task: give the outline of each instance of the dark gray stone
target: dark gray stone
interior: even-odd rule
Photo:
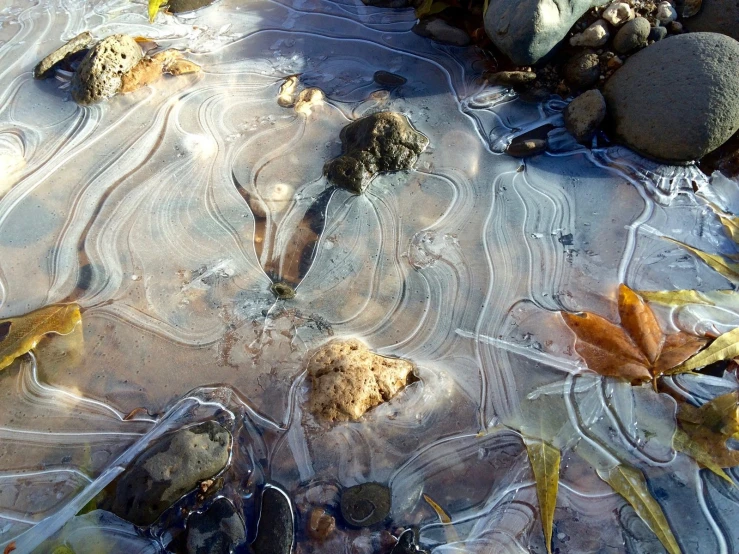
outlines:
[[[649,41],[656,42],[663,39],[667,36],[668,32],[666,28],[662,26],[657,26],[651,28],[648,38]]]
[[[72,39],[64,45],[47,56],[34,68],[34,78],[39,79],[45,78],[54,66],[87,48],[93,41],[93,37],[89,32],[85,31]]]
[[[232,439],[230,432],[215,422],[210,421],[175,431],[162,437],[134,460],[131,465],[122,475],[117,483],[111,511],[120,517],[140,526],[147,526],[155,522],[164,511],[185,494],[195,489],[200,481],[211,478],[221,472],[227,466]]]
[[[579,53],[568,60],[563,67],[563,75],[566,82],[571,86],[577,89],[584,89],[589,88],[598,82],[601,74],[599,55],[592,51],[587,50]]]
[[[564,119],[566,128],[578,141],[583,142],[587,141],[592,138],[595,131],[605,118],[606,112],[606,103],[601,93],[596,89],[592,89],[575,98],[567,107],[564,112]]]
[[[325,164],[324,172],[331,183],[358,194],[364,191],[374,175],[381,172],[389,172],[409,169],[413,167],[419,154],[426,148],[429,142],[425,136],[414,129],[404,115],[393,112],[380,112],[359,119],[349,124],[342,129],[340,137],[343,145],[343,154]]]
[[[412,28],[413,32],[421,36],[429,38],[441,43],[448,44],[461,47],[469,45],[471,41],[470,36],[462,29],[452,26],[442,19],[437,17],[429,17],[422,19]]]
[[[428,551],[421,549],[418,543],[418,530],[415,528],[408,528],[400,536],[397,543],[389,554],[428,554]]]
[[[188,554],[230,554],[241,544],[246,541],[245,523],[235,506],[227,498],[218,498],[205,512],[192,514],[187,520],[187,533],[186,546]]]
[[[642,17],[638,17],[622,25],[613,40],[613,46],[615,51],[622,54],[628,53],[638,48],[646,46],[651,29],[649,21]]]
[[[168,10],[173,13],[185,13],[194,11],[208,6],[214,3],[217,0],[169,0],[168,5]]]
[[[393,87],[401,86],[407,82],[406,78],[400,75],[385,71],[380,70],[375,72],[373,76],[373,80],[379,85],[392,88]]]
[[[565,37],[577,20],[592,7],[605,4],[609,0],[490,0],[484,19],[485,31],[496,47],[518,65],[532,65],[548,55]]]
[[[87,105],[115,95],[121,89],[121,77],[125,74],[141,60],[143,56],[141,48],[133,38],[127,35],[117,34],[104,39],[91,48],[81,63],[71,82],[71,91],[72,97],[78,104]]]
[[[272,486],[266,486],[262,492],[261,507],[256,538],[251,546],[252,554],[291,554],[294,538],[294,515],[288,498],[282,491]]]
[[[688,33],[669,37],[635,54],[607,81],[604,92],[610,116],[614,119],[616,137],[635,150],[649,157],[669,162],[685,162],[699,158],[717,148],[739,130],[739,42],[724,35],[712,33]]]
[[[695,16],[683,22],[688,31],[695,32],[707,32],[720,33],[729,36],[738,41],[739,41],[739,2],[736,0],[703,0],[701,9]]]
[[[523,140],[519,139],[514,139],[506,149],[506,153],[510,156],[524,158],[529,157],[543,153],[547,148],[547,139],[532,138]]]
[[[536,80],[536,73],[529,71],[502,71],[493,74],[488,78],[488,82],[492,85],[517,86],[528,84]]]
[[[391,510],[391,492],[388,487],[379,483],[370,482],[348,488],[343,491],[340,504],[341,513],[345,522],[352,527],[368,527],[384,521]]]

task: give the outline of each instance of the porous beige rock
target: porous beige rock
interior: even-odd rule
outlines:
[[[414,379],[413,373],[414,365],[406,360],[381,356],[370,351],[367,346],[357,339],[339,339],[326,344],[311,355],[307,365],[307,371],[311,381],[310,410],[315,416],[328,421],[356,421],[368,410],[389,400]]]

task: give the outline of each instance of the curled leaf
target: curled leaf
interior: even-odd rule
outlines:
[[[453,526],[451,518],[443,508],[429,496],[427,494],[423,494],[423,498],[435,512],[441,523],[445,525],[444,529],[447,540],[447,543],[451,543],[458,542],[460,539]]]
[[[660,506],[651,494],[645,479],[641,471],[626,465],[620,464],[608,471],[598,470],[598,475],[606,482],[632,506],[639,517],[646,523],[659,539],[669,554],[681,554],[681,551]]]
[[[547,550],[551,554],[551,545],[554,516],[559,480],[559,473],[561,457],[560,450],[543,441],[535,440],[526,440],[526,447],[536,483],[537,497],[539,502],[540,514]]]
[[[9,325],[7,334],[0,344],[0,370],[6,368],[18,357],[32,350],[47,333],[66,334],[71,333],[81,320],[81,316],[79,306],[75,304],[57,304],[45,307],[25,315],[0,321],[0,327]]]
[[[730,281],[735,284],[739,284],[739,264],[728,261],[724,256],[715,254],[710,254],[690,246],[682,242],[673,239],[667,238],[667,240],[679,245],[700,258],[713,269]]]
[[[709,365],[715,362],[725,360],[732,359],[739,356],[739,327],[723,334],[713,341],[709,347],[693,356],[676,368],[674,372],[685,372]]]
[[[735,391],[719,396],[699,407],[692,406],[686,403],[680,404],[677,416],[679,425],[691,440],[703,450],[709,454],[714,464],[721,468],[739,466],[739,451],[728,448],[726,441],[739,433],[739,391]]]

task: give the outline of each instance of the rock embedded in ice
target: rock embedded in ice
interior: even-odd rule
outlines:
[[[335,529],[335,518],[326,512],[326,510],[322,508],[313,508],[310,513],[307,528],[308,535],[314,540],[321,542],[325,541],[333,532]]]
[[[418,529],[414,528],[408,528],[400,536],[397,543],[389,554],[429,554],[426,550],[421,549],[418,545]]]
[[[326,163],[324,172],[331,183],[358,194],[364,191],[373,177],[378,173],[411,169],[417,160],[418,156],[429,144],[428,138],[414,129],[405,115],[394,112],[379,112],[356,120],[343,128],[340,135],[343,147],[342,155]]]
[[[172,13],[185,13],[197,10],[208,6],[214,3],[217,0],[170,0],[167,2],[168,6],[168,10]]]
[[[218,499],[202,513],[194,513],[187,520],[187,535],[186,542],[187,554],[229,554],[246,540],[245,524],[241,515],[231,501],[224,497]]]
[[[540,154],[546,151],[548,143],[546,139],[536,138],[531,138],[527,139],[515,139],[510,143],[506,149],[506,153],[510,156],[524,158]]]
[[[496,47],[518,65],[531,65],[545,57],[564,39],[576,21],[592,7],[605,4],[604,0],[490,0],[484,16],[485,31]]]
[[[713,33],[688,33],[666,38],[631,56],[621,69],[617,70],[607,82],[603,91],[609,114],[615,124],[615,134],[619,140],[643,155],[662,161],[682,163],[700,158],[720,146],[739,130],[739,76],[734,65],[726,61],[739,59],[739,42],[724,35]]]
[[[368,410],[391,399],[408,384],[414,380],[414,365],[407,360],[386,357],[373,353],[363,343],[356,339],[339,339],[326,344],[311,355],[307,365],[307,371],[311,381],[310,410],[316,417],[329,421],[356,421]]]
[[[622,54],[630,52],[638,48],[646,46],[651,29],[648,19],[638,17],[623,25],[614,38],[613,45],[615,51]]]
[[[122,475],[117,484],[111,510],[115,514],[139,526],[153,524],[164,511],[185,494],[195,489],[200,481],[213,477],[222,471],[228,463],[232,439],[229,431],[216,422],[210,421],[178,430],[162,437],[135,459],[132,464]]]
[[[599,19],[589,26],[582,32],[575,35],[570,38],[570,43],[572,46],[599,47],[606,44],[610,36],[607,23],[604,19]]]
[[[37,64],[34,70],[34,78],[39,79],[45,78],[49,76],[49,72],[54,66],[87,48],[93,41],[93,37],[89,32],[85,31],[72,39],[64,45],[47,56]]]
[[[273,486],[269,485],[262,490],[261,505],[256,538],[251,545],[251,553],[256,554],[291,554],[294,541],[294,514],[289,500],[283,491]]]
[[[514,86],[524,85],[530,83],[536,80],[536,73],[532,71],[502,71],[493,74],[488,77],[488,81],[491,85]]]
[[[91,48],[81,63],[71,82],[71,93],[74,100],[79,104],[88,105],[113,96],[118,93],[122,85],[122,76],[129,72],[143,57],[143,52],[134,38],[123,34],[115,34],[104,39]]]
[[[390,512],[392,495],[390,490],[387,486],[374,482],[368,482],[345,489],[342,494],[340,507],[342,516],[345,522],[352,527],[369,527],[385,520]]]
[[[606,105],[605,100],[600,92],[596,89],[592,89],[575,98],[567,107],[564,112],[564,119],[566,128],[578,141],[583,142],[589,140],[593,135],[595,131],[602,122],[606,114]]]

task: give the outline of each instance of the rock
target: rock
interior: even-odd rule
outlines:
[[[503,71],[492,74],[488,77],[488,81],[491,85],[514,86],[523,85],[534,82],[536,78],[536,73],[529,71]]]
[[[422,550],[418,545],[418,529],[414,528],[408,528],[400,536],[397,543],[389,554],[428,554],[427,550]]]
[[[87,31],[78,35],[72,39],[63,46],[51,53],[38,63],[34,69],[34,78],[38,79],[42,79],[47,77],[50,71],[54,66],[87,48],[93,41],[92,35]]]
[[[516,65],[532,65],[548,55],[565,37],[577,20],[592,7],[605,4],[605,0],[490,0],[484,16],[484,24],[486,33],[498,49],[511,59]]]
[[[670,22],[676,20],[678,16],[677,11],[670,2],[666,1],[661,1],[657,8],[656,18],[661,24],[665,25]]]
[[[114,514],[139,526],[146,526],[155,522],[161,514],[182,496],[197,487],[200,481],[211,478],[223,470],[228,463],[231,444],[231,433],[216,422],[210,421],[175,431],[162,437],[136,458],[119,479],[111,509]]]
[[[470,36],[462,29],[452,26],[442,19],[437,17],[428,17],[420,20],[413,26],[412,31],[421,36],[433,39],[435,41],[461,47],[469,45],[471,41]]]
[[[679,34],[683,32],[683,25],[678,21],[673,21],[667,24],[667,30],[668,30],[670,34]]]
[[[137,64],[143,58],[143,53],[137,42],[131,36],[119,34],[108,37],[99,42],[88,52],[74,76],[71,83],[71,95],[78,104],[87,105],[115,95],[121,89],[121,77]]]
[[[585,50],[571,58],[565,63],[562,70],[565,81],[571,86],[577,89],[584,89],[589,88],[598,82],[601,74],[599,57],[592,50]]]
[[[506,153],[514,157],[518,157],[522,158],[529,157],[542,153],[547,149],[547,141],[544,139],[536,139],[518,140],[514,139],[506,149]]]
[[[217,0],[168,0],[168,10],[172,13],[185,13],[197,10],[208,6],[214,3]]]
[[[736,0],[703,0],[702,4],[702,8],[699,13],[684,23],[688,31],[693,32],[707,32],[720,33],[731,37],[739,42],[739,2]]]
[[[595,131],[602,122],[606,114],[606,103],[601,93],[596,89],[592,89],[575,98],[567,107],[564,112],[564,119],[567,130],[580,142],[584,142],[592,138]]]
[[[311,380],[310,410],[316,416],[329,421],[338,421],[357,420],[368,410],[391,399],[403,388],[415,379],[413,373],[414,367],[412,363],[401,359],[384,357],[370,351],[363,343],[356,339],[331,341],[312,354],[307,365],[307,372]]]
[[[393,112],[380,112],[360,118],[344,127],[340,136],[343,148],[343,154],[324,165],[324,172],[330,182],[358,194],[364,191],[373,177],[378,173],[411,169],[415,163],[419,154],[428,146],[429,141],[424,135],[416,131],[404,115]]]
[[[407,79],[400,75],[395,74],[390,72],[380,70],[375,72],[373,76],[373,80],[378,84],[382,86],[389,87],[395,87],[400,86],[406,83]]]
[[[347,524],[353,527],[368,527],[384,521],[391,510],[391,492],[389,488],[379,483],[369,482],[345,489],[342,494],[340,506],[342,517]]]
[[[314,540],[321,542],[325,541],[333,532],[335,528],[335,518],[327,513],[323,508],[314,508],[310,513],[307,530],[308,535]]]
[[[270,291],[280,300],[287,300],[295,298],[296,294],[295,290],[292,286],[287,283],[282,282],[273,283],[270,287]]]
[[[602,18],[615,27],[619,27],[629,21],[633,20],[635,16],[634,10],[632,9],[630,5],[624,2],[613,2],[604,10],[601,16]]]
[[[676,0],[675,4],[682,18],[689,18],[694,16],[701,10],[702,0]]]
[[[606,44],[610,36],[607,23],[604,19],[599,19],[589,26],[581,33],[579,33],[570,38],[570,44],[573,46],[583,46],[596,48]]]
[[[261,506],[256,538],[251,545],[251,553],[256,554],[291,554],[294,541],[294,514],[289,499],[283,491],[271,485],[266,485],[262,493]]]
[[[187,554],[230,554],[238,546],[246,540],[245,524],[240,514],[230,500],[223,498],[218,498],[205,512],[192,514],[187,521],[187,535],[186,542]]]
[[[739,129],[739,74],[736,70],[736,62],[739,58],[739,42],[717,33],[688,33],[669,37],[635,54],[605,83],[604,94],[610,116],[614,119],[616,136],[624,143],[644,155],[664,161],[681,163],[700,158],[726,141]]]
[[[667,36],[668,32],[666,28],[661,26],[652,27],[649,34],[648,39],[649,41],[656,42],[663,39]]]
[[[647,42],[651,27],[648,20],[642,17],[638,17],[623,25],[614,38],[613,45],[615,51],[622,54],[627,53],[647,45]]]

